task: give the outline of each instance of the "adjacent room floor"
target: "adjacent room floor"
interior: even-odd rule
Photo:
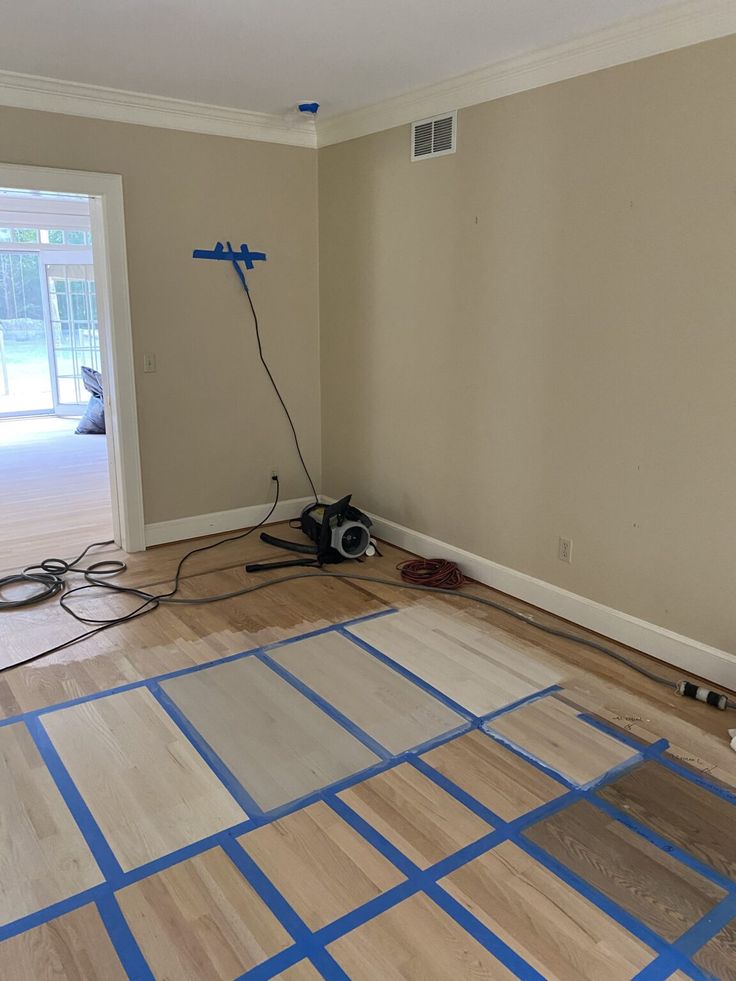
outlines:
[[[612,661],[465,600],[409,593],[393,587],[315,577],[211,605],[163,608],[50,658],[0,675],[0,822],[7,844],[0,853],[0,976],[16,980],[149,978],[183,981],[284,978],[426,979],[537,978],[600,981],[736,978],[736,770],[724,713],[684,700]],[[196,556],[187,570],[182,595],[201,598],[258,580],[241,567],[270,551],[255,538]],[[51,604],[0,617],[0,645],[29,654],[79,631]],[[125,581],[164,587],[185,544],[130,556]],[[382,556],[351,569],[391,577],[404,553],[385,545]],[[110,600],[90,599],[87,609],[108,610]],[[475,592],[524,608],[482,586]]]
[[[78,435],[74,432],[79,420],[71,417],[30,416],[0,419],[0,572],[14,571],[48,557],[72,558],[91,542],[110,540],[113,536],[106,439],[97,435]]]

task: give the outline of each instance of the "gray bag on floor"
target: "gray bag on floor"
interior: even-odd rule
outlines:
[[[104,399],[101,373],[91,368],[82,366],[82,373],[84,386],[91,395],[87,408],[75,431],[78,434],[106,434],[105,422]]]

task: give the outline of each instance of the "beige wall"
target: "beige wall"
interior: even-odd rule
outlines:
[[[461,111],[458,153],[445,158],[410,164],[407,126],[320,151],[320,236],[324,491],[335,496],[351,491],[362,506],[390,519],[616,608],[730,651],[736,649],[736,104],[736,38],[731,37]],[[573,565],[557,561],[558,535],[574,539]]]
[[[128,257],[146,521],[150,523],[266,502],[272,497],[271,469],[280,468],[283,498],[307,495],[310,491],[295,459],[290,431],[258,362],[250,315],[232,270],[223,264],[192,261],[191,250],[231,236],[268,252],[268,261],[252,273],[251,284],[260,319],[265,349],[299,427],[307,459],[318,481],[320,462],[316,152],[310,150],[0,107],[0,162],[115,173],[123,175]],[[157,354],[157,374],[142,374],[143,351]]]

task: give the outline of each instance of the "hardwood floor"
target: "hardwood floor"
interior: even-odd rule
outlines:
[[[525,836],[540,846],[589,883],[664,938],[674,942],[728,894],[724,890],[585,801],[580,802],[526,830]]]
[[[385,772],[340,793],[339,797],[373,827],[421,868],[426,868],[490,832],[490,826],[407,763]]]
[[[325,803],[319,802],[241,837],[239,842],[286,898],[312,930],[317,930],[367,902],[404,880],[404,876],[341,818]]]
[[[149,692],[138,688],[61,710],[44,717],[44,724],[62,760],[80,790],[123,869],[133,869],[185,845],[247,819],[243,812]]]
[[[277,650],[271,655],[274,661],[286,668],[393,753],[400,753],[458,727],[465,719],[378,660],[365,657],[360,649],[340,635],[332,634],[307,639]]]
[[[553,981],[628,981],[652,960],[652,953],[646,946],[515,845],[507,841],[452,874],[442,882],[451,894],[515,950],[545,978]]]
[[[312,981],[330,954],[352,979],[407,981],[510,978],[518,956],[549,979],[623,981],[655,961],[658,936],[664,946],[698,924],[704,939],[692,959],[720,979],[732,979],[736,890],[718,876],[735,878],[734,803],[693,783],[579,719],[582,708],[653,750],[726,786],[736,788],[736,760],[725,736],[729,718],[633,674],[621,665],[457,597],[422,597],[391,586],[313,577],[210,605],[165,607],[59,654],[0,674],[0,846],[0,910],[0,976],[22,981],[104,981],[141,976],[135,957],[146,959],[156,979],[230,981],[256,966],[260,977]],[[197,555],[185,570],[181,595],[198,599],[276,575],[247,576],[242,564],[273,554],[256,538]],[[52,603],[0,615],[0,649],[22,656],[77,633],[79,628]],[[270,649],[267,657],[234,655],[393,607],[401,610],[348,628],[435,688],[432,693],[334,630]],[[187,543],[130,556],[124,582],[165,586]],[[100,883],[95,840],[66,795],[75,787],[124,870]],[[523,749],[522,755],[497,741],[464,715],[496,710],[554,684],[563,688],[484,723]],[[207,762],[215,751],[266,813],[234,800]],[[187,720],[182,729],[144,681],[180,669],[188,673],[159,683]],[[383,556],[359,566],[359,573],[392,576],[403,552],[384,545]],[[33,742],[20,713],[35,712],[62,764]],[[642,825],[640,835],[602,812],[596,794]],[[84,607],[107,614],[111,598],[91,597]],[[679,958],[668,974],[685,977],[693,966]],[[48,711],[55,703],[99,694],[103,697]],[[703,865],[661,847],[660,835]],[[544,772],[539,760],[569,777],[571,785]],[[299,690],[272,667],[281,665],[299,679]],[[479,586],[474,589],[525,610],[521,604]],[[588,884],[591,893],[568,882],[560,868]],[[349,720],[345,725],[319,706],[327,703]],[[374,830],[366,839],[349,808]],[[338,800],[320,790],[339,779]],[[715,907],[720,911],[711,935],[704,926]],[[427,739],[440,740],[435,748],[410,750]],[[604,787],[580,788],[597,776],[606,779]],[[610,912],[618,908],[632,918],[628,926]],[[473,731],[454,734],[459,721]]]
[[[229,981],[289,946],[292,939],[273,914],[220,848],[215,848],[123,889],[117,895],[118,901],[156,977],[173,981]]]
[[[38,416],[0,419],[0,573],[10,572],[52,556],[72,558],[91,542],[110,540],[113,533],[106,441],[104,436],[74,434],[78,419]]]

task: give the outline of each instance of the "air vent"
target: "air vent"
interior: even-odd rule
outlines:
[[[456,149],[456,138],[457,116],[455,112],[413,122],[412,127],[411,160],[415,161],[454,153]]]

